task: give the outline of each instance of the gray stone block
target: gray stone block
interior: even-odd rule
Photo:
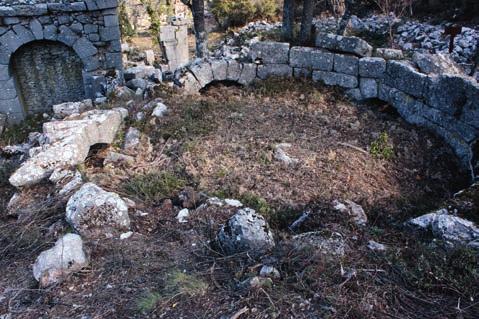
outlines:
[[[383,58],[379,58],[365,57],[366,58],[361,58],[359,61],[359,75],[363,77],[376,78],[383,78],[386,71],[386,62]]]
[[[105,9],[116,8],[118,5],[118,1],[116,0],[97,0],[95,1],[98,9]],[[87,4],[88,6],[88,3]]]
[[[87,34],[97,33],[98,31],[98,25],[92,24],[85,24],[84,27],[84,32]]]
[[[3,48],[4,47],[8,52],[12,53],[16,51],[23,43],[17,35],[11,30],[6,33],[0,37],[0,42]]]
[[[427,104],[448,114],[460,115],[468,102],[467,93],[467,88],[473,88],[477,85],[473,79],[469,77],[445,74],[443,74],[436,77],[431,77],[427,82],[427,88],[425,96],[426,98]]]
[[[211,66],[213,74],[214,79],[217,81],[224,81],[228,78],[227,77],[228,64],[226,60],[213,60],[215,61],[211,61]]]
[[[306,78],[308,79],[312,77],[312,73],[311,69],[307,68],[293,68],[293,76],[296,78]]]
[[[384,79],[384,83],[387,85],[398,89],[416,97],[421,97],[424,95],[426,86],[427,76],[421,73],[417,72],[414,67],[407,63],[402,61],[387,61],[386,73]]]
[[[193,75],[194,75],[201,86],[203,88],[214,80],[212,69],[210,63],[206,62],[201,62],[201,63],[194,65],[190,66],[189,68]]]
[[[311,53],[313,50],[313,48],[305,47],[292,47],[290,51],[290,65],[295,68],[311,68]]]
[[[73,48],[78,55],[82,60],[87,57],[89,57],[95,55],[98,51],[96,47],[87,39],[83,37],[81,38],[80,38],[74,43]]]
[[[100,30],[100,37],[101,41],[106,41],[119,40],[121,36],[120,35],[120,30],[118,26],[114,26],[112,27],[101,27]]]
[[[0,81],[5,81],[10,79],[10,74],[9,65],[6,65],[0,64]]]
[[[123,63],[122,62],[122,55],[119,51],[118,53],[106,53],[105,56],[105,68],[108,69],[114,69],[121,70],[122,68]]]
[[[83,25],[80,23],[73,23],[72,25],[71,23],[70,29],[74,32],[78,34],[81,34],[83,31]]]
[[[334,58],[334,54],[323,50],[313,50],[311,53],[311,61],[312,69],[316,70],[327,71],[332,71],[333,69]]]
[[[108,27],[119,26],[119,22],[118,15],[114,14],[116,15],[105,15],[104,18],[104,23],[105,27]]]
[[[3,24],[8,25],[12,25],[20,23],[20,19],[17,17],[4,17],[3,20]]]
[[[267,42],[258,42],[251,45],[250,52],[250,57],[253,62],[260,61],[265,64],[285,64],[289,63],[289,43]]]
[[[17,94],[13,78],[9,78],[11,79],[4,81],[0,81],[0,100],[9,100],[13,99],[17,97]]]
[[[358,87],[358,81],[357,77],[350,75],[332,72],[322,71],[313,71],[312,77],[314,82],[320,81],[327,85],[336,85],[345,88],[354,88]]]
[[[83,67],[85,71],[90,72],[97,70],[100,68],[100,64],[99,60],[95,56],[91,56],[84,59],[83,58],[83,62],[84,66]]]
[[[241,74],[241,64],[235,60],[229,60],[228,63],[227,76],[227,80],[232,81],[238,81]]]
[[[43,32],[44,34],[44,39],[49,40],[56,41],[57,39],[57,34],[58,30],[56,26],[54,25],[45,25],[44,28]]]
[[[79,38],[75,32],[74,32],[68,27],[64,25],[63,25],[59,27],[59,30],[60,32],[57,39],[61,42],[69,46],[73,46],[73,45],[78,39]]]
[[[10,124],[12,121],[12,117],[14,119],[20,115],[21,121],[23,118],[23,108],[18,98],[12,98],[14,99],[6,100],[0,100],[0,113],[2,113],[7,114],[8,120],[7,120]]]
[[[43,28],[41,24],[38,20],[39,19],[32,19],[29,24],[30,29],[35,38],[35,39],[39,40],[43,39]]]
[[[292,67],[286,64],[267,64],[265,65],[259,65],[257,70],[257,74],[258,78],[263,79],[263,80],[269,77],[292,77],[293,73],[293,71]]]
[[[339,54],[335,54],[334,57],[334,71],[336,72],[357,76],[358,74],[358,70],[359,60],[356,56]]]
[[[350,89],[345,92],[347,97],[354,101],[360,101],[364,100],[364,98],[362,94],[360,89],[358,88],[353,88],[355,89]]]
[[[316,36],[316,47],[322,48],[334,51],[337,51],[345,53],[350,53],[360,57],[371,56],[373,48],[365,41],[359,38],[355,37],[348,37],[325,33],[318,33]]]
[[[24,44],[35,40],[35,38],[31,31],[23,26],[24,25],[15,25],[14,27],[13,25],[13,30],[17,35],[22,46]]]
[[[374,98],[378,97],[378,84],[376,79],[370,78],[360,78],[360,90],[362,95],[365,99]]]
[[[5,46],[1,45],[1,41],[0,43],[0,64],[4,65],[8,65],[10,63],[11,51],[7,48]]]
[[[240,76],[238,80],[238,84],[239,83],[246,86],[251,84],[252,82],[256,80],[257,72],[257,65],[253,63],[244,63],[242,66],[242,71]]]
[[[401,50],[394,49],[388,48],[380,48],[376,49],[376,56],[379,57],[383,58],[386,60],[400,60],[404,59],[403,51]]]

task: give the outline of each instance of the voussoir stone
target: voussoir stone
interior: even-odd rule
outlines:
[[[128,214],[128,207],[118,194],[106,191],[92,183],[85,183],[69,200],[66,207],[66,220],[73,228],[83,236],[90,238],[111,238],[129,229],[130,225],[130,220]]]
[[[92,110],[67,120],[48,122],[43,125],[43,131],[49,142],[36,154],[23,163],[13,174],[8,181],[14,186],[19,187],[36,184],[45,178],[49,177],[54,170],[59,167],[74,166],[83,162],[88,154],[91,145],[101,143],[108,144],[112,143],[123,120],[128,113],[125,109],[118,108],[109,110]]]

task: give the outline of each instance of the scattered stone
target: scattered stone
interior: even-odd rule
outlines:
[[[328,236],[319,231],[315,231],[313,232],[309,232],[293,236],[292,243],[298,248],[307,248],[313,247],[319,250],[323,254],[327,256],[344,256],[347,246],[344,239],[342,235],[336,232],[335,232]]]
[[[90,238],[110,238],[116,235],[120,231],[129,229],[130,225],[130,220],[128,214],[128,207],[118,194],[104,191],[103,189],[92,183],[86,183],[69,199],[66,209],[66,220],[71,226],[83,236]]]
[[[371,240],[369,241],[368,242],[368,246],[367,244],[368,249],[375,251],[378,251],[383,252],[387,250],[387,248],[384,244],[378,243],[372,240]]]
[[[75,114],[79,114],[84,112],[93,108],[93,103],[91,99],[87,99],[79,102],[68,102],[60,104],[54,105],[53,107],[53,111],[56,117],[59,118],[64,118]]]
[[[159,102],[153,110],[151,115],[155,117],[161,118],[162,117],[166,116],[168,113],[168,107],[164,104],[160,102]]]
[[[333,203],[334,209],[344,214],[351,216],[351,219],[356,225],[361,226],[365,226],[367,223],[367,216],[362,207],[354,202],[349,200],[345,200],[344,203],[343,203],[336,200]]]
[[[239,200],[233,199],[225,199],[224,201],[227,206],[235,207],[238,208],[243,207],[243,205]]]
[[[83,179],[80,172],[76,171],[74,176],[73,176],[69,182],[64,185],[63,186],[58,193],[60,196],[64,196],[69,194],[78,189],[83,183]]]
[[[83,248],[83,242],[79,235],[70,233],[65,235],[56,242],[54,247],[41,253],[37,258],[33,267],[33,274],[35,279],[39,282],[41,287],[46,287],[59,282],[68,274],[81,270],[84,267],[88,265],[88,259]]]
[[[248,287],[254,289],[265,288],[270,288],[273,286],[273,282],[271,278],[267,278],[256,276],[246,281],[248,282],[244,283],[243,282],[241,286],[250,286]]]
[[[120,236],[120,240],[124,240],[130,238],[133,234],[133,232],[131,231],[127,231],[129,232],[122,233]]]
[[[472,222],[459,217],[450,215],[447,209],[440,209],[440,210],[411,219],[405,224],[419,230],[426,231],[432,231],[433,236],[454,244],[459,244],[466,245],[479,239],[479,228]]]
[[[144,52],[145,58],[145,62],[146,64],[151,66],[154,65],[155,59],[155,54],[153,50],[147,50]]]
[[[94,110],[86,112],[77,117],[68,120],[48,122],[43,125],[43,130],[48,139],[49,143],[43,146],[41,150],[21,165],[9,179],[10,183],[14,186],[19,187],[36,184],[45,178],[49,177],[56,168],[68,166],[73,166],[82,163],[89,153],[90,146],[101,143],[108,144],[112,143],[114,139],[122,121],[128,113],[126,109],[121,108],[108,110]]]
[[[260,271],[259,275],[262,277],[268,277],[276,279],[278,279],[281,277],[280,273],[275,267],[266,265],[263,265]]]
[[[123,149],[128,152],[134,153],[137,149],[140,144],[140,141],[141,133],[137,128],[131,127],[130,127],[125,135]]]
[[[141,78],[137,78],[139,79],[133,79],[127,82],[126,81],[126,86],[132,90],[136,91],[135,92],[135,95],[141,95],[142,95],[144,90],[146,89],[148,85],[147,81]],[[139,94],[138,93],[138,92],[142,92]]]
[[[402,60],[404,59],[404,55],[402,50],[387,48],[377,48],[376,50],[376,54],[377,56],[386,60]]]
[[[104,161],[104,165],[108,165],[109,164],[113,165],[122,164],[126,164],[130,165],[134,163],[135,162],[135,158],[131,156],[115,152],[111,152],[110,151]]]
[[[420,53],[416,52],[413,56],[413,61],[417,64],[420,71],[426,74],[442,74],[446,73],[449,74],[464,75],[464,72],[448,55],[439,53],[440,54],[428,54]]]
[[[287,165],[294,165],[300,162],[296,159],[291,157],[286,153],[284,149],[291,148],[291,144],[285,143],[280,144],[276,145],[274,153],[274,158],[279,161]]]
[[[18,206],[19,206],[21,199],[21,194],[17,192],[18,193],[14,193],[14,194],[10,199],[7,205],[6,210],[9,216],[10,215],[14,215],[16,214],[15,211]]]
[[[218,241],[221,248],[226,254],[233,254],[243,252],[248,252],[251,254],[256,256],[264,253],[275,246],[273,235],[266,220],[262,216],[257,214],[252,208],[239,209],[238,212],[228,220],[227,224],[220,229],[218,236]]]
[[[50,176],[49,179],[49,181],[55,184],[56,184],[63,180],[63,179],[75,177],[74,176],[76,172],[77,171],[71,170],[73,169],[68,169],[60,167],[58,168],[56,168]]]
[[[180,210],[176,217],[179,223],[186,223],[189,221],[187,220],[190,214],[189,213],[189,209],[185,208],[181,210]]]

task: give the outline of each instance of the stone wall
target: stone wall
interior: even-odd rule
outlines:
[[[304,77],[329,85],[339,86],[347,90],[347,94],[357,100],[377,98],[390,103],[407,122],[428,128],[440,136],[451,146],[465,169],[474,176],[474,172],[479,173],[473,150],[479,135],[479,84],[471,77],[446,73],[436,74],[424,74],[410,61],[393,59],[402,58],[402,54],[396,54],[387,50],[376,50],[384,56],[372,57],[372,47],[364,40],[354,37],[343,37],[327,34],[317,34],[316,47],[290,47],[288,43],[259,42],[252,45],[250,52],[250,60],[241,63],[235,60],[220,60],[206,61],[191,65],[183,76],[177,78],[177,84],[183,86],[187,91],[195,92],[213,81],[236,81],[242,84],[249,84],[258,79],[265,79],[270,76],[297,77]]]
[[[66,91],[78,85],[77,60],[81,60],[81,87],[74,90],[68,98],[72,97],[76,99],[94,98],[105,93],[106,81],[106,74],[122,74],[122,61],[119,25],[117,11],[117,0],[88,0],[82,1],[60,0],[0,0],[0,113],[6,113],[10,123],[22,120],[26,114],[41,111],[48,111],[55,101],[64,101],[67,97]],[[50,63],[40,51],[34,54],[22,54],[22,47],[31,44],[33,48],[39,48],[48,41],[49,50],[65,53],[57,57],[56,65],[35,66],[35,60]],[[37,81],[43,81],[45,84],[26,85],[33,78]],[[35,101],[33,93],[44,95]],[[23,72],[33,69],[35,74],[26,74]],[[72,70],[60,66],[63,64],[68,67],[70,62]],[[77,59],[73,58],[72,53],[76,55]],[[35,87],[40,89],[35,92]]]

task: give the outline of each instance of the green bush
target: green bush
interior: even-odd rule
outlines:
[[[276,0],[213,0],[211,4],[211,11],[220,25],[225,28],[232,26],[240,26],[246,24],[246,23],[255,19],[271,19],[276,15],[278,8]]]

